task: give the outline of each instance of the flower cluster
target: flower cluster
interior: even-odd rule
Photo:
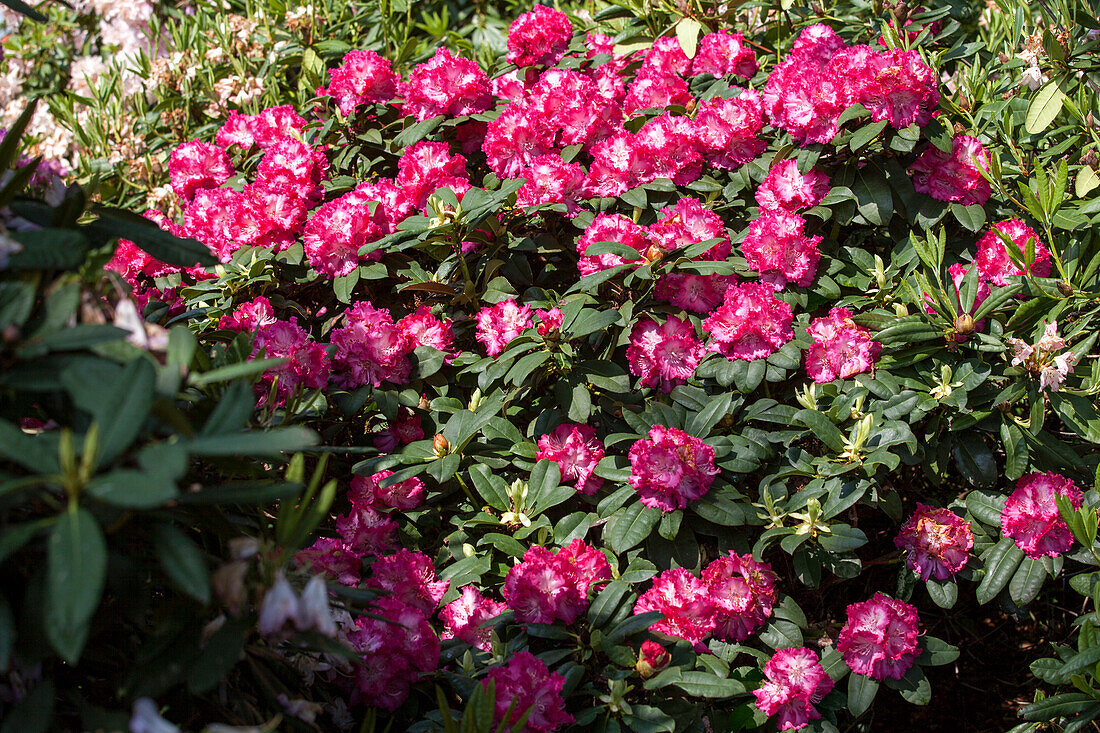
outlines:
[[[918,617],[916,607],[877,592],[870,600],[851,604],[847,610],[847,622],[841,631],[838,639],[837,648],[843,655],[846,663],[854,673],[864,675],[877,680],[890,679],[900,680],[913,664],[917,655],[918,633]]]
[[[633,444],[629,452],[631,467],[629,482],[645,505],[667,511],[685,508],[690,502],[697,500],[706,494],[718,473],[714,463],[714,447],[676,428],[654,425],[649,429],[649,439],[640,439]]]
[[[969,560],[969,553],[974,544],[970,523],[946,508],[937,508],[918,503],[916,512],[911,516],[895,539],[895,545],[907,552],[906,565],[926,582],[931,577],[944,582],[960,571]]]
[[[340,66],[332,70],[329,87],[317,89],[318,96],[331,96],[344,116],[350,115],[359,105],[367,105],[390,101],[396,96],[399,79],[392,69],[391,62],[372,51],[354,50],[345,55]]]
[[[353,667],[355,688],[352,692],[351,702],[361,701],[368,705],[394,711],[406,701],[411,687],[421,676],[435,671],[439,663],[440,643],[424,612],[395,597],[385,596],[374,601],[370,616],[360,616],[346,633],[347,640],[352,649],[361,657],[362,663]]]
[[[757,282],[748,282],[737,285],[730,285],[725,292],[723,304],[710,316],[703,321],[703,327],[713,339],[708,349],[721,353],[731,360],[739,359],[749,361],[767,357],[793,338],[792,324],[793,316],[790,306],[776,297],[771,286]]]
[[[823,199],[830,189],[829,179],[827,175],[818,171],[800,172],[796,159],[787,159],[774,164],[769,170],[764,181],[757,189],[755,197],[762,211],[780,209],[792,213],[815,206]]]
[[[1004,237],[1011,241],[1020,259],[1024,259],[1030,241],[1034,251],[1034,259],[1029,269],[1030,274],[1036,277],[1048,277],[1051,272],[1050,252],[1039,238],[1037,233],[1020,220],[1012,219],[993,224],[991,229],[978,240],[975,262],[982,280],[1001,286],[1007,285],[1007,277],[1022,275],[1023,271],[1010,260]]]
[[[765,210],[750,225],[748,233],[742,244],[742,251],[750,267],[761,275],[760,282],[770,284],[777,290],[784,288],[789,281],[803,287],[809,286],[816,275],[820,254],[817,246],[823,238],[819,236],[808,237],[804,232],[805,221],[801,216],[780,209]]]
[[[604,446],[596,436],[595,430],[587,425],[571,424],[566,423],[558,426],[550,433],[539,437],[536,460],[550,460],[555,462],[559,467],[562,480],[572,482],[577,491],[590,496],[595,494],[603,484],[603,479],[595,475],[595,468],[605,454]]]
[[[487,688],[491,680],[494,687],[496,699],[494,721],[499,724],[506,722],[509,730],[530,710],[522,733],[549,733],[573,722],[574,718],[566,710],[562,695],[565,679],[562,675],[550,672],[545,663],[527,651],[521,651],[511,656],[506,666],[493,667],[483,683]]]
[[[642,386],[659,387],[663,392],[670,393],[676,385],[683,384],[693,373],[706,352],[703,345],[696,336],[694,328],[688,320],[670,315],[662,325],[648,318],[636,322],[632,328],[627,355],[631,374],[640,377]]]
[[[591,587],[611,579],[611,567],[601,552],[577,539],[555,553],[543,547],[534,546],[527,550],[522,560],[510,569],[504,583],[503,596],[519,623],[551,623],[556,620],[566,624],[572,624],[588,607],[588,592]]]
[[[1074,508],[1079,508],[1083,501],[1083,493],[1071,480],[1053,472],[1028,474],[1018,479],[1015,489],[1008,498],[1001,515],[1002,531],[1004,536],[1012,538],[1020,549],[1030,558],[1056,557],[1068,551],[1073,546],[1073,536],[1060,514],[1055,498],[1061,496],[1067,499]]]
[[[814,341],[805,354],[806,373],[817,383],[821,384],[847,378],[870,370],[881,351],[881,345],[871,339],[868,330],[852,321],[852,312],[840,307],[831,309],[828,316],[815,319],[807,329]]]
[[[766,715],[776,717],[778,730],[791,730],[803,728],[812,720],[820,719],[821,715],[815,706],[833,689],[835,682],[824,670],[816,653],[805,647],[779,649],[766,664],[764,668],[765,682],[753,692],[758,709]]]
[[[508,344],[532,325],[532,310],[527,304],[521,306],[513,299],[508,299],[491,306],[482,308],[477,317],[476,337],[486,348],[488,356],[494,357],[501,353]]]
[[[1008,337],[1006,340],[1013,350],[1012,366],[1021,366],[1031,373],[1040,376],[1040,389],[1057,391],[1068,375],[1073,372],[1079,358],[1075,352],[1068,349],[1068,344],[1058,333],[1057,322],[1045,324],[1043,337],[1033,345],[1015,337]]]
[[[425,488],[423,482],[415,476],[384,486],[380,485],[393,474],[392,470],[382,470],[368,477],[357,476],[351,479],[349,497],[353,504],[375,507],[380,510],[396,509],[410,511],[420,505]]]
[[[965,205],[983,204],[991,197],[992,190],[988,181],[983,177],[982,171],[989,171],[989,157],[982,144],[977,138],[967,135],[959,135],[954,138],[952,152],[947,153],[930,144],[909,168],[915,190],[940,201],[955,202]]]
[[[519,67],[532,66],[553,67],[564,57],[573,33],[572,25],[565,14],[542,5],[536,4],[531,10],[518,16],[510,26],[507,41],[508,52],[507,61]]]
[[[445,640],[455,638],[467,643],[483,651],[490,651],[492,629],[485,624],[507,610],[507,605],[488,598],[473,586],[465,586],[459,597],[447,604],[440,613],[440,618],[445,623],[441,638]]]

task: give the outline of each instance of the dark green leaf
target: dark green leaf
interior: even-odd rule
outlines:
[[[48,638],[61,657],[73,664],[78,659],[88,634],[88,624],[99,602],[105,580],[107,561],[106,545],[98,525],[90,513],[74,505],[58,518],[48,540],[48,553],[45,627]]]
[[[622,553],[643,541],[650,533],[659,521],[661,514],[659,510],[643,505],[639,500],[616,511],[609,519],[604,527],[603,534],[604,541],[617,553]]]
[[[86,492],[100,500],[120,507],[140,509],[148,509],[161,505],[177,496],[176,485],[166,476],[127,469],[120,469],[98,476],[88,484]]]
[[[1006,537],[1001,539],[986,558],[985,563],[985,574],[976,590],[977,601],[982,604],[989,602],[1007,585],[1024,558],[1023,552],[1016,546],[1014,540]]]
[[[170,579],[184,592],[204,604],[209,603],[211,590],[208,569],[201,548],[185,534],[174,526],[162,523],[155,526],[153,532],[154,549],[161,566]]]

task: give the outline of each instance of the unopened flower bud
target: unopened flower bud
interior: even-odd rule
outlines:
[[[954,325],[956,331],[959,335],[968,336],[974,333],[975,326],[973,317],[968,313],[962,313],[956,319]]]
[[[1060,281],[1057,286],[1059,293],[1066,297],[1073,295],[1074,291],[1072,284],[1066,281]]]
[[[647,249],[644,256],[647,261],[651,263],[657,263],[665,256],[665,252],[655,245],[651,245]]]
[[[426,395],[421,395],[417,407],[422,410],[429,410],[431,405],[431,404]]]
[[[447,454],[450,446],[448,440],[441,434],[436,434],[433,439],[433,448],[436,456],[441,457]]]
[[[670,653],[659,644],[650,639],[642,643],[636,668],[637,673],[644,679],[648,679],[668,665],[671,658]]]

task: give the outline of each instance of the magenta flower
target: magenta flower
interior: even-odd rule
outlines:
[[[450,581],[438,579],[431,559],[423,553],[400,548],[396,553],[377,559],[371,568],[372,576],[367,582],[367,587],[389,591],[389,597],[397,599],[425,614],[432,615],[447,589]]]
[[[415,343],[404,329],[394,322],[388,311],[374,308],[369,301],[362,301],[354,305],[346,314],[347,325],[332,332],[330,339],[336,350],[334,361],[337,382],[346,388],[351,389],[368,384],[377,388],[384,380],[394,384],[403,384],[408,381],[412,366],[408,356],[414,349]]]
[[[918,503],[917,510],[906,523],[895,540],[896,546],[907,551],[906,564],[926,582],[931,576],[943,582],[957,573],[965,566],[974,543],[970,523],[946,508],[937,508]]]
[[[626,245],[638,251],[638,255],[634,262],[643,261],[644,254],[651,244],[648,230],[620,214],[601,214],[595,217],[577,241],[577,250],[580,257],[578,265],[581,275],[589,275],[619,265],[626,264],[627,260],[618,255],[612,254],[587,255],[586,251],[591,245],[602,242],[614,242]]]
[[[762,210],[782,209],[792,213],[816,206],[830,190],[829,178],[826,174],[812,170],[804,174],[799,171],[797,161],[793,159],[787,159],[774,164],[769,170],[764,181],[756,191],[755,197]]]
[[[394,711],[404,703],[412,686],[422,675],[434,672],[438,668],[440,649],[439,640],[424,613],[394,597],[383,597],[374,601],[370,616],[359,617],[346,635],[349,645],[362,657],[362,664],[353,667],[355,687],[350,701]]]
[[[769,716],[776,716],[778,730],[791,730],[804,728],[810,721],[822,717],[813,704],[822,700],[834,687],[834,682],[821,665],[817,653],[805,647],[779,649],[766,664],[764,670],[765,680],[759,688],[753,691],[758,709]]]
[[[736,97],[727,99],[716,97],[700,104],[694,120],[694,129],[696,144],[705,161],[713,167],[724,170],[733,170],[754,159],[766,148],[766,142],[758,136],[764,125],[764,109],[760,94],[753,90],[746,90]]]
[[[646,639],[641,645],[635,669],[643,679],[647,679],[667,666],[671,659],[671,654],[660,644],[652,640]]]
[[[389,509],[410,510],[420,505],[425,487],[422,481],[415,476],[385,487],[380,486],[381,481],[394,474],[389,470],[382,470],[368,477],[356,476],[351,479],[349,497],[354,505],[371,506],[380,509]]]
[[[522,733],[549,733],[573,722],[574,718],[566,711],[562,691],[566,679],[561,675],[551,672],[542,661],[526,650],[513,654],[506,665],[492,668],[483,684],[487,687],[490,680],[494,683],[496,700],[494,721],[498,724],[503,722],[511,707],[512,711],[508,719],[508,730],[529,710],[531,710]]]
[[[506,604],[494,601],[486,597],[475,586],[465,586],[459,597],[445,605],[439,616],[444,623],[444,629],[441,636],[444,640],[454,638],[461,640],[483,651],[490,651],[492,629],[482,625],[504,612],[507,608]]]
[[[411,71],[408,82],[400,85],[399,92],[405,100],[404,111],[422,121],[438,115],[460,116],[476,114],[485,111],[491,106],[492,100],[486,75],[475,62],[460,56],[455,56],[446,48],[441,46],[431,60],[417,66]]]
[[[793,315],[789,305],[775,297],[773,288],[765,284],[749,282],[737,285],[732,285],[727,288],[723,305],[702,323],[704,330],[710,333],[713,340],[708,349],[721,353],[730,359],[754,360],[767,357],[793,338],[791,326]]]
[[[494,357],[501,353],[508,344],[532,325],[532,312],[529,305],[520,306],[514,299],[508,299],[491,306],[482,308],[477,316],[476,339],[486,346],[488,356]]]
[[[742,244],[742,251],[750,268],[761,274],[760,281],[768,283],[777,290],[784,288],[789,281],[803,287],[811,285],[816,274],[820,257],[818,246],[823,237],[818,236],[808,237],[804,231],[805,221],[801,216],[777,209],[773,210],[762,210],[759,216],[750,224],[748,233]]]
[[[644,319],[635,324],[631,332],[631,343],[626,354],[632,375],[640,377],[642,386],[657,387],[668,394],[677,385],[685,383],[692,375],[705,353],[704,345],[697,338],[693,327],[689,321],[670,315],[663,325],[649,319]]]
[[[806,351],[805,362],[807,374],[817,383],[821,384],[848,377],[871,370],[881,351],[881,344],[872,340],[868,330],[853,322],[851,312],[844,308],[833,308],[827,317],[814,319],[807,331],[815,341]]]
[[[597,437],[594,429],[586,425],[572,424],[567,423],[558,426],[550,433],[539,437],[536,460],[548,459],[557,463],[563,481],[572,482],[577,491],[587,495],[594,495],[603,484],[603,479],[594,474],[595,468],[605,454],[604,446]]]
[[[353,50],[345,55],[339,67],[332,70],[329,87],[317,89],[318,96],[332,96],[342,114],[348,116],[360,105],[388,102],[396,96],[399,78],[392,70],[390,61],[369,50]]]
[[[610,566],[602,553],[578,539],[555,553],[543,547],[533,546],[526,551],[522,560],[510,569],[504,583],[503,596],[519,623],[552,623],[557,620],[567,624],[573,623],[588,607],[588,591],[591,586],[612,579]]]
[[[681,509],[706,494],[718,473],[714,463],[714,450],[712,446],[680,430],[655,424],[649,431],[649,439],[640,439],[633,444],[629,452],[631,467],[630,484],[637,492],[643,504],[666,511]]]
[[[703,570],[702,579],[707,584],[708,592],[716,608],[714,637],[723,641],[738,642],[744,641],[771,616],[776,597],[775,583],[776,577],[769,564],[755,561],[749,553],[742,556],[732,551],[727,555],[719,557],[713,561]]]
[[[698,644],[711,635],[715,627],[717,610],[706,583],[684,568],[675,568],[661,572],[653,581],[652,587],[638,598],[634,611],[635,615],[659,610],[665,617],[651,625],[650,630],[671,637],[681,638],[693,644]]]
[[[731,75],[749,79],[756,73],[758,66],[754,53],[745,42],[742,33],[732,33],[723,30],[704,35],[699,42],[696,54],[692,61],[690,72],[692,76],[706,73],[721,77]]]
[[[1036,232],[1019,219],[1010,219],[993,224],[991,229],[978,240],[975,262],[982,279],[999,286],[1006,286],[1008,277],[1022,275],[1023,271],[1012,262],[1008,255],[1005,243],[998,232],[1002,233],[1011,239],[1022,259],[1029,239],[1034,241],[1035,258],[1030,270],[1031,274],[1037,277],[1049,277],[1052,267],[1049,250],[1043,243]]]
[[[932,145],[928,145],[920,156],[909,168],[915,190],[940,201],[960,203],[964,205],[984,204],[992,194],[990,184],[983,177],[978,167],[988,171],[990,158],[978,138],[966,135],[959,135],[954,138],[952,153],[945,153]]]
[[[879,680],[889,678],[897,680],[901,679],[917,657],[918,617],[916,607],[878,592],[870,600],[851,604],[847,610],[847,621],[838,638],[837,649],[842,652],[846,663],[853,672]]]
[[[172,151],[169,162],[169,172],[173,191],[184,201],[189,201],[197,190],[219,187],[236,173],[225,150],[217,145],[193,140],[178,146]]]
[[[452,321],[446,318],[442,319],[435,317],[428,306],[423,305],[418,307],[416,311],[397,322],[397,326],[402,329],[415,348],[417,346],[427,346],[448,354],[445,358],[448,364],[458,355],[454,352]]]
[[[460,198],[471,187],[466,172],[466,161],[462,155],[451,155],[449,147],[446,143],[421,141],[407,147],[398,162],[399,171],[395,183],[403,198],[410,203],[412,209],[423,210],[430,196],[439,188],[449,188]]]
[[[1061,516],[1054,498],[1059,495],[1067,498],[1074,508],[1080,508],[1084,495],[1071,480],[1053,472],[1026,474],[1017,481],[1016,488],[1007,500],[1001,515],[1002,529],[1004,536],[1012,538],[1020,549],[1029,557],[1037,559],[1046,556],[1055,557],[1065,553],[1072,547],[1074,538]]]

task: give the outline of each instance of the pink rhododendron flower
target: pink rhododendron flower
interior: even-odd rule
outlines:
[[[280,404],[301,388],[310,389],[322,389],[327,385],[331,369],[330,359],[325,348],[312,340],[307,332],[298,325],[295,317],[287,321],[279,321],[257,327],[254,337],[252,358],[256,358],[263,352],[263,358],[274,359],[286,359],[285,363],[266,369],[255,388],[262,404],[265,404],[274,384],[276,399]]]
[[[791,213],[816,206],[830,190],[828,175],[817,171],[810,171],[804,174],[799,171],[797,161],[793,159],[786,159],[775,164],[770,168],[764,181],[756,192],[755,197],[762,210],[782,209]]]
[[[299,140],[287,137],[279,140],[266,149],[257,169],[256,183],[261,184],[271,190],[288,190],[296,194],[298,198],[311,201],[320,200],[322,191],[321,184],[327,172],[328,162],[322,150],[313,148]]]
[[[196,190],[192,199],[184,208],[184,222],[177,234],[193,238],[205,244],[223,263],[230,261],[234,252],[239,249],[240,243],[236,241],[236,235],[239,228],[238,217],[241,210],[240,200],[243,195],[229,188],[208,188]]]
[[[356,549],[344,540],[335,538],[319,538],[311,546],[296,553],[295,560],[298,565],[308,565],[313,573],[321,573],[348,587],[353,587],[359,584],[362,559],[365,553]]]
[[[507,44],[508,52],[507,61],[519,67],[532,66],[553,67],[564,57],[572,37],[572,26],[566,14],[536,3],[531,10],[520,15],[513,21],[509,29]]]
[[[382,470],[368,477],[356,476],[351,479],[349,495],[354,505],[367,505],[382,509],[410,510],[420,505],[425,488],[423,482],[415,476],[384,487],[380,485],[383,480],[393,475],[393,471]]]
[[[1083,494],[1073,481],[1053,472],[1041,473],[1034,472],[1021,477],[1017,482],[1015,489],[1007,500],[1001,515],[1002,529],[1004,536],[1012,538],[1020,549],[1029,557],[1037,559],[1045,556],[1056,557],[1065,553],[1072,547],[1074,539],[1068,527],[1062,518],[1054,498],[1059,495],[1068,499],[1074,508],[1079,508],[1083,500]]]
[[[913,664],[917,655],[918,633],[918,617],[916,607],[877,592],[870,600],[851,604],[847,610],[847,622],[841,631],[838,639],[837,648],[843,655],[845,662],[853,672],[878,680],[891,679],[899,680]]]
[[[713,167],[725,170],[733,170],[754,159],[763,152],[767,144],[759,136],[764,124],[764,109],[760,94],[753,90],[745,90],[736,98],[726,99],[716,97],[700,104],[693,123],[697,147],[706,162]]]
[[[809,142],[826,143],[836,134],[838,116],[850,104],[835,76],[825,69],[830,60],[845,44],[830,27],[819,23],[803,30],[786,59],[775,66],[769,75],[763,96],[769,119],[774,127],[787,131],[804,144]]]
[[[579,144],[589,146],[610,136],[621,129],[621,107],[616,99],[605,94],[597,81],[571,69],[552,69],[542,74],[530,91],[529,107],[543,118],[551,128],[557,132],[560,146]]]
[[[577,163],[566,163],[559,155],[547,154],[534,158],[524,173],[526,181],[517,194],[516,207],[526,208],[547,204],[563,203],[566,208],[566,215],[570,217],[575,216],[580,210],[579,201],[584,197],[585,179],[586,175],[582,167]]]
[[[332,70],[329,87],[317,89],[318,96],[330,96],[334,98],[341,113],[347,117],[360,105],[388,102],[396,96],[399,78],[392,70],[390,61],[369,50],[353,50],[345,55],[339,67]]]
[[[594,474],[595,468],[605,454],[604,446],[597,437],[594,429],[586,425],[565,423],[539,438],[536,460],[548,459],[555,462],[559,466],[562,481],[572,482],[576,490],[587,495],[594,495],[603,484],[603,479]]]
[[[955,202],[965,205],[984,204],[991,195],[991,185],[983,178],[979,168],[989,171],[989,156],[978,139],[966,134],[954,137],[952,154],[945,153],[930,144],[909,168],[915,190],[940,201]]]
[[[360,184],[354,191],[356,195],[355,200],[368,209],[373,206],[372,220],[382,234],[389,234],[394,232],[399,224],[413,212],[417,202],[409,197],[409,191],[419,195],[417,188],[424,185],[424,178],[416,179],[410,176],[403,181],[381,178],[369,183]],[[459,195],[469,186],[461,177],[444,179],[441,185],[452,186]],[[380,256],[372,253],[368,257],[376,259]],[[398,161],[400,166],[404,158]]]
[[[402,602],[399,598],[389,596],[376,599],[370,609],[372,616],[363,616],[355,619],[355,628],[346,634],[350,645],[362,658],[362,664],[353,667],[356,687],[351,702],[361,702],[393,712],[406,701],[411,687],[421,676],[435,671],[439,663],[440,643],[422,610]]]
[[[636,224],[622,215],[602,213],[596,216],[577,241],[577,250],[580,257],[578,268],[582,275],[588,275],[623,264],[627,264],[627,260],[618,255],[609,253],[594,255],[585,254],[591,245],[602,242],[615,242],[626,245],[638,251],[637,263],[644,259],[644,254],[650,245],[647,229]]]
[[[731,359],[753,360],[767,357],[793,338],[791,326],[793,315],[789,305],[776,298],[772,286],[760,283],[743,283],[727,287],[723,305],[712,315],[703,321],[703,329],[710,333],[713,339],[710,350],[719,352]]]
[[[821,665],[817,653],[805,647],[779,649],[764,667],[765,680],[759,688],[753,691],[758,709],[769,716],[776,716],[778,730],[802,729],[811,721],[822,717],[813,704],[821,701],[833,688],[835,683]]]
[[[636,151],[648,164],[645,178],[651,180],[658,178],[668,178],[678,185],[686,185],[699,178],[702,172],[702,159],[695,142],[693,125],[689,118],[682,116],[673,116],[667,112],[650,120],[634,135],[633,144]]]
[[[494,305],[482,308],[477,317],[476,337],[486,348],[488,356],[495,357],[515,338],[532,325],[532,311],[528,305],[519,306],[514,299],[508,299]]]
[[[494,686],[496,699],[494,721],[498,725],[508,716],[508,730],[530,709],[526,724],[520,733],[549,733],[573,722],[575,718],[566,712],[562,691],[566,679],[561,675],[551,672],[543,662],[529,652],[521,651],[512,655],[506,665],[491,668],[483,685],[487,687],[491,680]]]
[[[669,73],[651,66],[643,66],[628,86],[622,107],[624,115],[628,116],[645,109],[663,110],[673,106],[686,107],[695,102],[695,97],[691,94],[688,82],[674,73]],[[676,39],[668,39],[678,46]]]
[[[1007,277],[1022,275],[1023,271],[1009,258],[1006,244],[998,232],[1005,234],[1016,247],[1022,260],[1025,256],[1028,240],[1033,241],[1035,257],[1029,272],[1036,277],[1049,277],[1052,269],[1050,253],[1035,231],[1019,219],[1010,219],[993,224],[991,229],[978,240],[975,262],[982,279],[999,286],[1008,284]]]
[[[895,540],[895,546],[907,551],[906,564],[926,582],[931,576],[940,581],[948,580],[965,566],[974,543],[970,523],[948,509],[932,507],[918,502],[917,510],[904,525]]]
[[[681,509],[706,494],[718,473],[714,463],[714,447],[676,428],[654,425],[649,430],[649,439],[640,439],[633,444],[629,452],[631,467],[630,484],[638,493],[643,504],[666,511]]]
[[[694,328],[689,321],[670,315],[662,325],[648,318],[635,323],[631,332],[631,344],[626,351],[631,374],[640,377],[642,386],[657,387],[668,394],[677,385],[685,383],[692,375],[705,354],[705,348],[695,335]]]
[[[544,337],[553,332],[559,331],[563,325],[564,319],[564,314],[557,305],[548,310],[539,309],[535,311],[539,322],[536,327],[536,331],[539,335]]]
[[[270,185],[263,183],[254,183],[246,186],[236,198],[235,218],[233,237],[238,244],[268,248],[279,251],[288,247],[296,241],[307,217],[307,200],[301,197],[300,192],[284,185]]]
[[[225,315],[220,320],[218,328],[224,330],[231,330],[241,332],[252,332],[260,327],[275,324],[277,320],[270,302],[266,297],[260,296],[250,301],[240,304],[231,314]]]
[[[374,445],[382,452],[386,453],[390,452],[400,444],[407,444],[425,438],[420,416],[411,412],[408,408],[401,407],[395,419],[388,421],[386,428],[375,434]]]
[[[758,67],[753,51],[747,46],[741,33],[732,33],[723,30],[704,35],[699,41],[696,53],[691,64],[691,75],[697,75],[706,73],[716,76],[733,75],[748,79],[755,75]]]
[[[368,384],[377,388],[384,380],[394,384],[403,384],[408,381],[412,366],[408,357],[415,345],[405,329],[394,323],[388,311],[374,308],[369,302],[358,302],[345,314],[347,325],[333,330],[329,340],[336,346],[334,361],[335,378],[338,384],[350,389]]]
[[[197,190],[207,188],[217,188],[234,175],[235,171],[225,150],[219,146],[197,140],[193,140],[179,145],[172,151],[169,161],[169,172],[173,191],[184,201],[189,201]]]
[[[718,240],[714,245],[703,253],[695,255],[695,260],[725,260],[733,248],[720,217],[701,203],[697,198],[685,197],[678,200],[675,206],[662,209],[662,217],[650,227],[650,237],[660,251],[667,253],[679,248],[712,240]]]
[[[541,113],[532,106],[512,104],[488,124],[482,148],[490,168],[498,177],[515,178],[526,177],[527,171],[536,159],[541,156],[558,154],[555,144],[555,131]]]
[[[700,314],[713,312],[723,301],[726,289],[737,281],[736,276],[712,274],[704,275],[673,272],[664,274],[658,282],[654,295],[657,298],[666,300],[675,307]]]
[[[487,598],[475,586],[465,586],[459,597],[445,605],[439,616],[444,623],[444,629],[441,636],[444,640],[454,638],[458,639],[486,652],[491,651],[491,637],[492,629],[482,625],[507,610],[507,605]]]
[[[455,357],[453,341],[452,321],[446,318],[440,319],[433,315],[429,307],[422,305],[413,313],[401,319],[397,324],[411,341],[414,349],[417,346],[427,346],[446,353],[446,360],[449,364]]]
[[[780,209],[772,210],[762,210],[759,216],[750,225],[749,230],[742,244],[742,251],[750,267],[762,275],[760,281],[769,284],[777,290],[782,289],[790,281],[804,288],[811,285],[816,274],[820,256],[818,246],[823,237],[804,235],[805,220],[800,216]]]
[[[857,100],[870,110],[874,121],[887,120],[894,129],[901,129],[913,124],[923,127],[930,122],[940,99],[937,81],[933,70],[922,61],[918,51],[894,49],[883,52],[874,52],[870,59],[872,79]]]
[[[868,330],[853,321],[851,312],[844,308],[833,308],[827,317],[814,319],[806,331],[813,337],[814,343],[806,350],[805,363],[807,374],[819,385],[839,379],[845,379],[871,370],[881,351],[881,344],[872,340]]]
[[[237,112],[231,112],[228,118],[216,135],[216,143],[226,149],[237,145],[245,151],[253,147],[267,149],[283,139],[299,137],[306,126],[306,121],[289,104],[266,109],[255,115],[248,115]]]
[[[446,592],[449,581],[438,579],[431,559],[422,553],[401,548],[393,554],[378,558],[371,568],[372,576],[367,582],[367,587],[389,591],[389,597],[399,600],[425,614],[432,614]]]
[[[666,667],[671,660],[671,654],[660,644],[652,640],[646,639],[641,645],[635,669],[643,679],[647,679]]]
[[[769,564],[755,561],[750,554],[741,556],[732,551],[728,555],[718,557],[703,570],[702,576],[716,609],[713,637],[723,641],[734,642],[744,641],[771,616],[776,597],[775,583],[776,577]]]
[[[517,622],[524,624],[561,622],[571,625],[587,608],[589,587],[611,579],[611,567],[601,552],[577,539],[555,553],[543,547],[533,546],[526,551],[521,562],[512,567],[506,576],[502,594],[509,607],[514,611]]]
[[[458,56],[454,56],[444,47],[440,47],[432,59],[415,67],[410,74],[408,82],[400,85],[400,93],[405,98],[404,111],[422,121],[439,115],[460,116],[477,114],[488,109],[492,103],[488,80],[485,74],[474,61]]]
[[[624,131],[615,134],[592,146],[591,152],[593,160],[590,166],[587,184],[590,192],[593,196],[606,197],[617,197],[629,189],[653,179],[651,162],[642,152],[634,134]]]
[[[686,568],[674,568],[662,572],[654,578],[652,587],[638,598],[634,611],[635,615],[653,611],[660,611],[665,617],[649,627],[652,632],[683,639],[692,644],[699,644],[711,634],[715,627],[716,607],[705,582],[693,575]]]
[[[347,551],[362,556],[369,555],[382,556],[395,550],[395,539],[398,526],[388,515],[379,511],[372,505],[357,503],[353,500],[351,511],[344,515],[337,515],[335,523],[336,529],[343,539],[342,547]],[[355,581],[344,584],[357,585],[359,581],[359,563],[355,564]]]
[[[399,172],[395,183],[415,210],[423,210],[431,194],[441,187],[449,188],[460,197],[470,186],[466,173],[465,158],[460,155],[451,155],[447,143],[421,141],[407,147],[398,162]]]

